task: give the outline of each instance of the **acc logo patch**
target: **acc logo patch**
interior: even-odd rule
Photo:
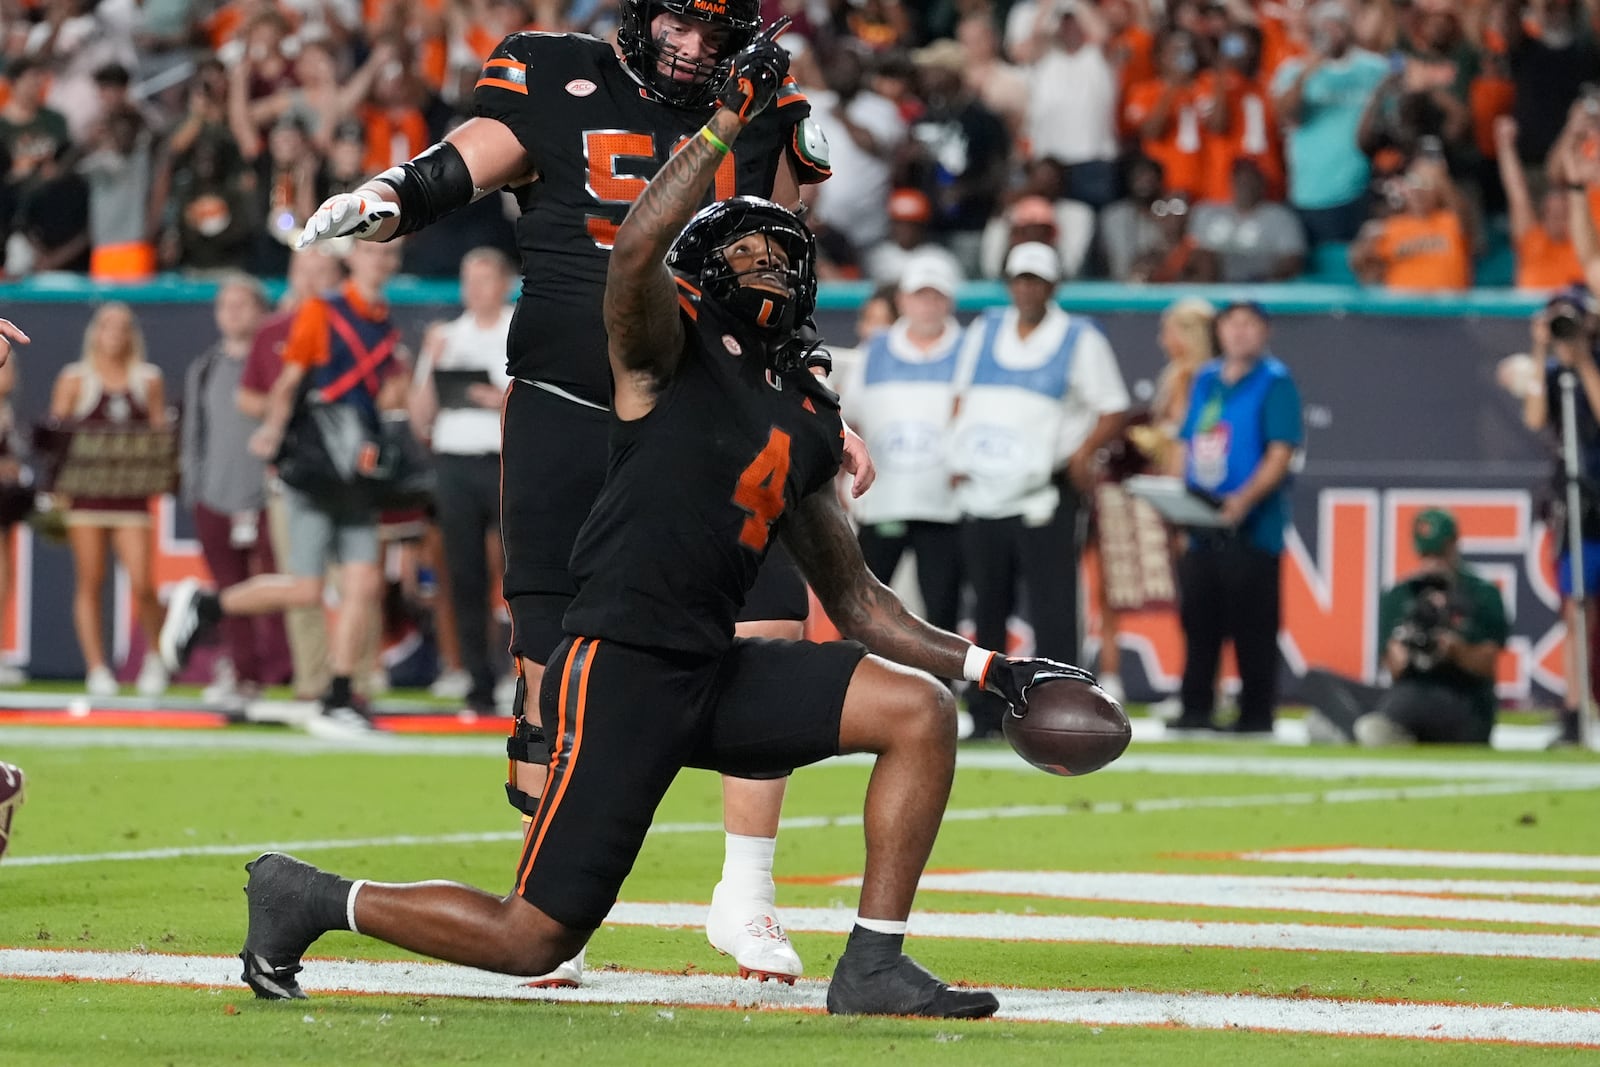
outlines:
[[[731,355],[738,356],[742,355],[742,348],[736,339],[730,334],[724,334],[721,338],[726,349]]]
[[[570,95],[580,98],[593,94],[598,88],[595,82],[585,79],[575,79],[565,84],[565,91]]]

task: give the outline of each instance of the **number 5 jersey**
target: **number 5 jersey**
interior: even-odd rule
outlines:
[[[509,372],[512,377],[551,384],[590,404],[610,407],[611,390],[602,307],[608,257],[615,234],[630,205],[679,144],[703,125],[715,108],[681,109],[656,99],[606,43],[583,35],[524,32],[506,37],[486,62],[473,94],[473,114],[502,122],[516,135],[533,166],[534,180],[514,189],[522,210],[516,229],[523,267],[523,288],[509,336]],[[828,177],[826,143],[809,120],[810,104],[791,78],[786,80],[774,104],[751,121],[716,176],[717,199],[745,193],[769,198],[782,160],[787,154],[799,183],[816,183]]]

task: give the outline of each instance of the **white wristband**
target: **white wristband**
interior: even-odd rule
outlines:
[[[981,683],[991,659],[996,653],[981,648],[973,644],[966,652],[963,670],[963,676],[966,680],[977,683]]]

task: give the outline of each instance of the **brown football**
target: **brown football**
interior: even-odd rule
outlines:
[[[1131,725],[1122,707],[1098,686],[1066,677],[1040,681],[1028,690],[1026,713],[1006,712],[1002,731],[1014,750],[1032,765],[1049,773],[1071,776],[1087,774],[1108,765],[1125,751],[1131,739]]]

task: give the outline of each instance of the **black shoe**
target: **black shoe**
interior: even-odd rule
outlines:
[[[176,675],[185,666],[195,650],[215,627],[213,618],[219,611],[214,603],[208,603],[207,598],[214,600],[214,594],[206,593],[194,579],[185,579],[175,587],[169,599],[168,609],[158,636],[157,651],[169,674]]]
[[[296,980],[303,952],[325,931],[312,917],[311,906],[315,878],[323,872],[301,861],[279,853],[266,853],[244,866],[250,874],[245,890],[248,903],[248,924],[246,940],[240,956],[244,964],[242,977],[259,999],[307,999]]]
[[[1180,717],[1166,725],[1166,731],[1173,733],[1202,733],[1209,734],[1215,732],[1215,728],[1209,718],[1203,715],[1184,712]]]
[[[1263,723],[1248,723],[1241,721],[1237,721],[1220,733],[1224,735],[1243,740],[1271,740],[1274,735],[1274,727],[1270,721]]]
[[[985,1018],[995,1013],[999,1005],[997,998],[989,991],[952,988],[902,953],[898,959],[875,965],[856,965],[855,957],[847,951],[839,960],[829,985],[826,1002],[828,1013],[842,1015],[882,1015],[945,1018]]]
[[[1548,743],[1547,750],[1558,750],[1577,746],[1581,744],[1581,730],[1578,714],[1575,710],[1567,709],[1560,712],[1560,731],[1557,736]]]
[[[366,711],[355,703],[337,703],[325,699],[319,713],[305,722],[307,732],[316,737],[335,740],[370,737],[377,733],[377,728]]]

